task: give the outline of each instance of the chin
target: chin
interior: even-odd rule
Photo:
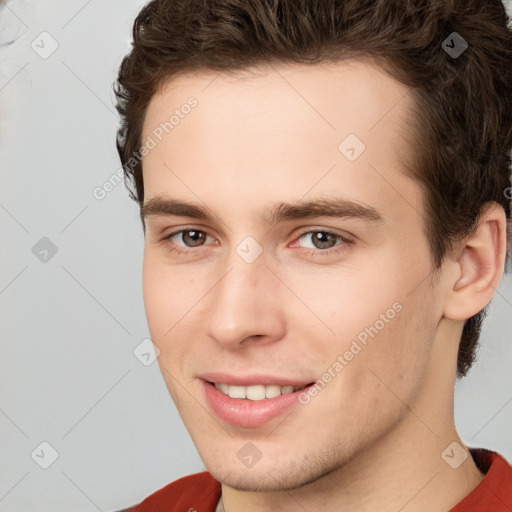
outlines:
[[[259,462],[252,468],[240,468],[240,462],[229,464],[225,467],[217,461],[212,464],[205,465],[214,478],[223,484],[239,491],[252,492],[266,492],[290,490],[297,489],[308,485],[322,478],[338,468],[338,464],[333,461],[324,460],[303,461],[291,460],[284,461],[280,464],[273,461]]]
[[[288,490],[298,488],[308,484],[310,482],[304,479],[304,475],[293,475],[287,474],[284,479],[282,474],[273,475],[265,472],[265,470],[252,473],[250,469],[243,471],[235,471],[222,473],[212,472],[213,477],[225,485],[239,491],[252,492],[267,492]]]

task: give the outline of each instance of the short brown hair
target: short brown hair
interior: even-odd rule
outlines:
[[[454,242],[471,234],[488,202],[496,202],[504,208],[508,222],[507,235],[510,239],[510,173],[512,138],[512,35],[503,3],[498,0],[154,0],[144,6],[134,22],[132,49],[122,62],[114,89],[121,120],[116,142],[131,197],[142,207],[144,196],[141,160],[133,158],[141,146],[142,127],[149,101],[161,85],[178,74],[198,70],[231,71],[268,63],[314,63],[352,58],[375,58],[390,76],[411,87],[415,115],[410,121],[410,135],[413,145],[414,161],[410,171],[426,193],[425,232],[431,249],[434,268],[438,269]],[[465,322],[458,352],[457,376],[464,377],[473,363],[486,308]],[[450,53],[448,47],[455,47],[454,36],[458,42],[469,46],[460,56]]]

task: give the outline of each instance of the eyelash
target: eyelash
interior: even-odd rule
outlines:
[[[325,250],[319,249],[303,249],[303,253],[309,256],[319,256],[335,254],[341,252],[355,242],[335,232],[322,229],[313,230],[305,231],[299,234],[296,239],[297,241],[306,235],[321,233],[330,235],[343,242]],[[189,231],[197,231],[206,235],[207,236],[211,236],[203,230],[199,230],[192,227],[186,227],[166,235],[162,240],[162,242],[169,242],[167,248],[170,252],[177,253],[184,256],[194,252],[198,252],[199,248],[204,246],[198,246],[198,249],[191,248],[181,249],[176,249],[177,246],[170,241],[175,235]]]

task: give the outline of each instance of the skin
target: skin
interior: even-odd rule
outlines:
[[[446,512],[476,487],[483,477],[470,456],[455,470],[440,455],[454,441],[464,448],[453,423],[453,399],[458,345],[464,320],[481,310],[491,299],[504,271],[506,221],[503,209],[491,204],[473,235],[457,244],[436,276],[425,233],[424,198],[418,183],[408,177],[405,162],[411,146],[406,139],[411,98],[406,87],[385,74],[375,63],[356,61],[310,66],[294,64],[255,68],[234,73],[196,72],[169,80],[151,100],[144,123],[143,140],[192,95],[199,104],[143,158],[145,203],[160,196],[210,207],[216,214],[214,221],[171,215],[148,215],[145,219],[146,234],[143,275],[144,302],[152,340],[161,352],[158,361],[167,387],[205,465],[221,484],[225,511],[433,511]],[[257,429],[232,426],[213,415],[205,400],[200,375],[217,370],[237,375],[262,373],[310,381],[320,378],[363,330],[372,325],[396,302],[403,308],[308,404],[295,406],[286,414]],[[345,199],[377,209],[384,219],[381,223],[358,218],[313,217],[270,224],[263,217],[276,203],[327,198]],[[338,144],[351,132],[366,144],[366,150],[352,163],[338,149]],[[264,252],[252,263],[245,262],[235,250],[248,235],[257,240]],[[262,458],[250,469],[240,462],[236,454],[249,440],[261,451]],[[353,240],[348,244],[332,236],[327,249],[315,245],[309,231],[329,230]],[[208,235],[199,247],[181,233],[166,241],[163,237],[181,229],[202,230]]]

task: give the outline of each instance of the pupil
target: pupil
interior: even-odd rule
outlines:
[[[204,233],[200,231],[190,230],[189,231],[185,231],[183,234],[183,241],[184,241],[186,245],[190,245],[195,246],[200,245],[204,238]],[[190,240],[186,240],[187,237]],[[189,243],[190,241],[191,239],[191,243]],[[188,236],[191,235],[193,236]]]

